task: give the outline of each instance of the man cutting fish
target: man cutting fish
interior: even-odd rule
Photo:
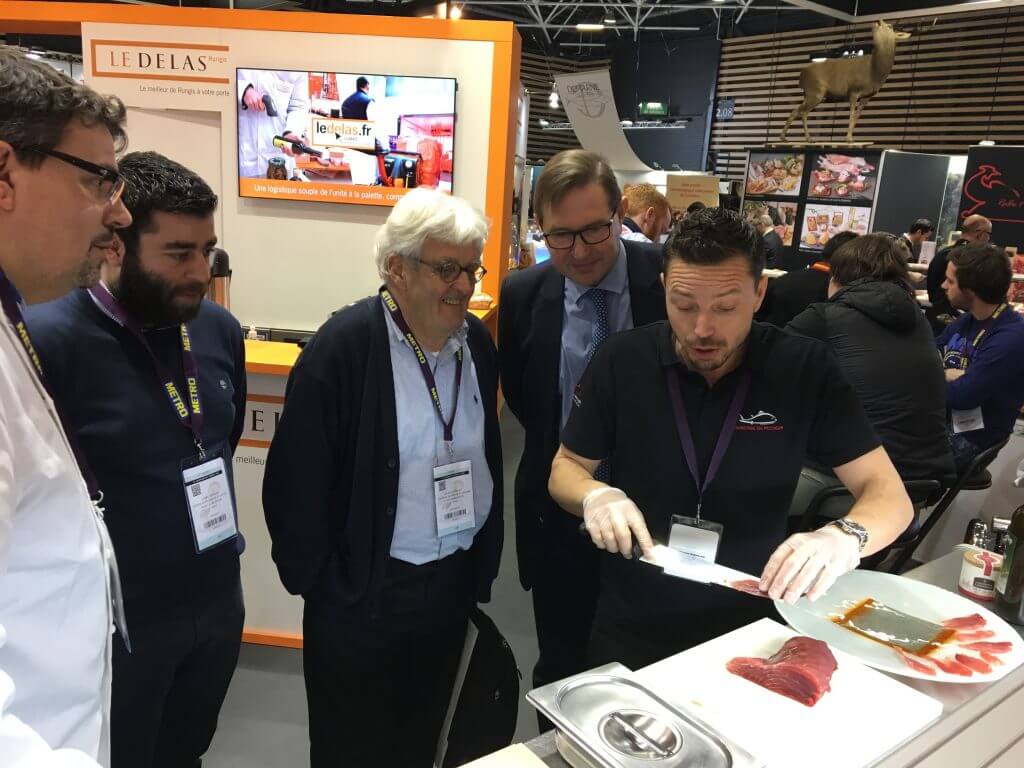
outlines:
[[[842,574],[857,567],[860,559],[889,545],[911,522],[912,508],[901,481],[828,348],[818,341],[792,336],[752,320],[765,292],[763,246],[754,228],[731,210],[707,209],[688,218],[672,235],[664,250],[663,274],[668,320],[611,337],[596,354],[579,384],[550,477],[550,494],[564,509],[581,516],[595,545],[603,551],[600,591],[588,662],[594,665],[614,660],[636,669],[765,616],[772,604],[741,593],[677,579],[631,556],[634,539],[646,557],[654,556],[654,544],[742,571],[761,573],[759,586],[772,597],[794,602],[803,595],[816,600]],[[832,469],[857,500],[847,517],[814,531],[786,537],[787,512],[805,454]],[[607,485],[592,478],[600,462],[608,461],[610,476]]]

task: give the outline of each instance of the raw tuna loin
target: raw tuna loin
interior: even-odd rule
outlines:
[[[726,667],[728,671],[778,694],[785,696],[809,707],[814,706],[830,688],[830,680],[837,667],[836,661],[826,643],[807,637],[799,636],[790,639],[773,655],[767,659],[748,657],[738,657],[727,662]]]

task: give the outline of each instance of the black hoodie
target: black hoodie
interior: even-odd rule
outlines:
[[[786,330],[823,340],[831,346],[847,379],[854,388],[891,459],[903,479],[941,479],[954,473],[946,436],[945,379],[931,329],[912,294],[896,283],[862,279],[854,282],[837,293],[827,302],[813,304],[788,324]]]

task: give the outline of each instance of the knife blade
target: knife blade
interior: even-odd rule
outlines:
[[[641,563],[661,569],[666,575],[704,584],[711,584],[731,589],[755,596],[769,598],[768,594],[759,590],[759,579],[749,574],[690,556],[664,545],[655,544],[651,557],[644,557],[635,539],[632,546],[633,559]],[[589,540],[590,536],[585,524],[580,523],[578,533]]]

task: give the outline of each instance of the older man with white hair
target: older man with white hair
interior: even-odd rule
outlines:
[[[389,765],[430,768],[453,685],[472,606],[487,601],[498,570],[502,540],[502,458],[497,413],[497,364],[495,347],[484,325],[466,310],[475,285],[482,277],[481,252],[488,233],[488,222],[465,201],[430,190],[413,190],[395,206],[375,241],[376,266],[384,283],[379,293],[338,311],[308,343],[289,378],[284,411],[266,462],[263,502],[273,543],[272,554],[286,589],[304,597],[304,667],[310,723],[311,766],[378,766],[384,753]]]

